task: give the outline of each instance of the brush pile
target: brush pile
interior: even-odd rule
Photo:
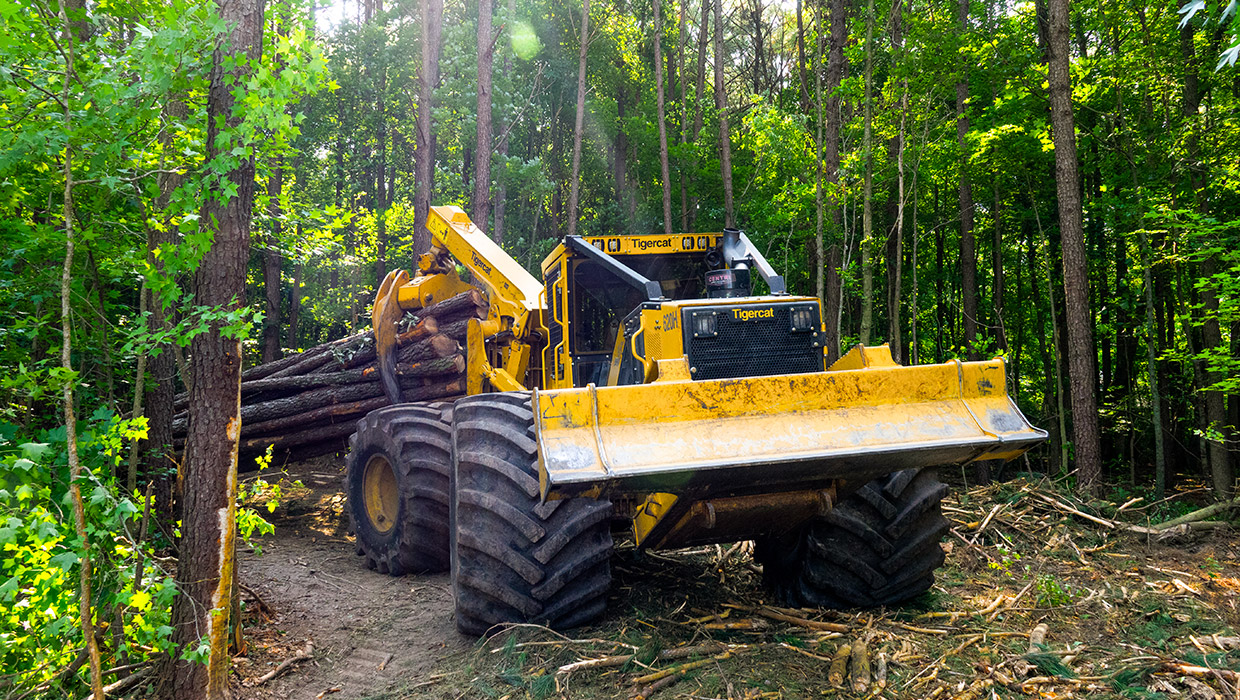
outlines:
[[[243,463],[272,447],[281,461],[303,459],[343,449],[345,438],[354,431],[357,420],[374,410],[390,404],[381,386],[373,331],[367,331],[316,346],[305,351],[242,372],[240,453]],[[405,402],[451,399],[466,392],[464,343],[468,320],[487,317],[487,297],[475,289],[404,316],[398,330],[396,371]],[[176,397],[173,433],[178,447],[183,447],[188,426],[188,395],[181,394]]]

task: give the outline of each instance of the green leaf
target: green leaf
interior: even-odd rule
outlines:
[[[37,461],[46,453],[50,446],[49,443],[34,443],[32,442],[19,445],[19,449],[21,449],[25,458]]]
[[[67,571],[79,562],[79,557],[77,553],[73,552],[64,552],[53,557],[49,560],[49,564],[59,566],[62,570]]]
[[[0,600],[11,600],[19,587],[19,581],[17,577],[13,576],[0,585]]]
[[[145,611],[150,607],[151,601],[151,596],[144,591],[137,591],[130,597],[129,606],[140,611]]]

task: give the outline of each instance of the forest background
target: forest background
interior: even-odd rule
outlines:
[[[564,236],[743,228],[786,277],[790,291],[823,298],[830,354],[854,344],[887,342],[905,364],[1004,355],[1013,399],[1052,438],[1020,467],[1075,479],[1082,425],[1099,436],[1089,458],[1107,492],[1150,496],[1202,487],[1229,498],[1240,453],[1240,86],[1236,4],[955,0],[705,0],[559,2],[555,0],[344,1],[327,24],[320,8],[296,2],[1,2],[0,139],[0,465],[0,693],[15,696],[73,683],[92,655],[72,615],[89,580],[104,651],[118,667],[170,648],[175,584],[157,556],[176,540],[175,522],[158,515],[172,504],[174,460],[155,446],[170,445],[172,395],[192,384],[193,343],[208,336],[238,340],[249,365],[364,329],[378,279],[413,262],[428,240],[419,223],[430,203],[459,205],[530,269]],[[244,294],[204,304],[202,274],[222,239],[206,213],[230,204],[249,220],[241,266]],[[1049,83],[1056,30],[1066,42],[1076,154],[1057,148]],[[239,5],[253,26],[246,46],[227,14]],[[191,662],[212,656],[206,642],[177,652]],[[1073,235],[1083,247],[1081,265],[1063,265]],[[1062,225],[1065,208],[1078,213],[1079,235]],[[1086,373],[1069,371],[1073,352],[1091,362]],[[1075,185],[1064,179],[1065,158],[1080,174]],[[262,521],[242,511],[243,535]],[[216,84],[232,102],[214,111]],[[1097,410],[1071,409],[1086,394]]]

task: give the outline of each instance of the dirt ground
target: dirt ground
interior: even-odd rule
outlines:
[[[433,698],[437,700],[649,697],[694,700],[741,700],[831,697],[981,700],[985,698],[1239,698],[1240,675],[1240,543],[1232,529],[1208,529],[1165,541],[1119,533],[1070,511],[1078,508],[1104,520],[1152,523],[1194,507],[1189,503],[1146,504],[1113,494],[1114,501],[1079,502],[1032,477],[975,489],[956,482],[943,507],[953,529],[943,544],[948,559],[931,591],[899,609],[839,612],[775,608],[746,544],[643,554],[620,542],[612,563],[614,579],[606,616],[597,624],[565,634],[523,625],[478,642],[455,632],[449,581],[445,575],[393,578],[365,570],[346,531],[341,458],[291,465],[286,481],[300,480],[304,488],[286,488],[272,520],[277,532],[259,540],[263,553],[247,552],[241,561],[250,649],[236,662],[235,687],[240,698]],[[859,692],[835,687],[828,675],[833,660],[864,639],[871,664],[870,686]],[[297,662],[272,681],[255,681],[305,648],[312,641],[312,660]],[[1044,623],[1048,632],[1040,645],[1030,645],[1030,631]],[[888,667],[887,682],[880,688],[875,671],[880,655]]]
[[[343,459],[325,458],[288,466],[279,508],[267,518],[276,527],[274,534],[253,540],[262,551],[247,550],[239,558],[247,620],[247,654],[235,660],[236,697],[247,699],[275,699],[417,697],[403,694],[451,654],[470,647],[473,642],[457,633],[452,618],[453,607],[448,575],[392,577],[367,570],[355,550],[344,509]],[[258,684],[254,681],[307,646],[313,644],[311,661],[300,662],[269,682]],[[264,477],[274,483],[278,477],[269,474]],[[290,486],[299,480],[303,488]]]

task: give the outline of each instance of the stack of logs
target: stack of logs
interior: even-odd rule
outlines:
[[[241,428],[239,449],[243,465],[272,447],[278,462],[303,459],[340,450],[362,416],[389,404],[380,382],[373,331],[366,331],[243,371],[241,378]],[[487,317],[487,297],[475,289],[407,315],[400,323],[396,370],[405,402],[455,398],[466,392],[464,343],[469,319]],[[180,393],[175,402],[174,435],[178,449],[183,446],[188,425],[188,396]]]

